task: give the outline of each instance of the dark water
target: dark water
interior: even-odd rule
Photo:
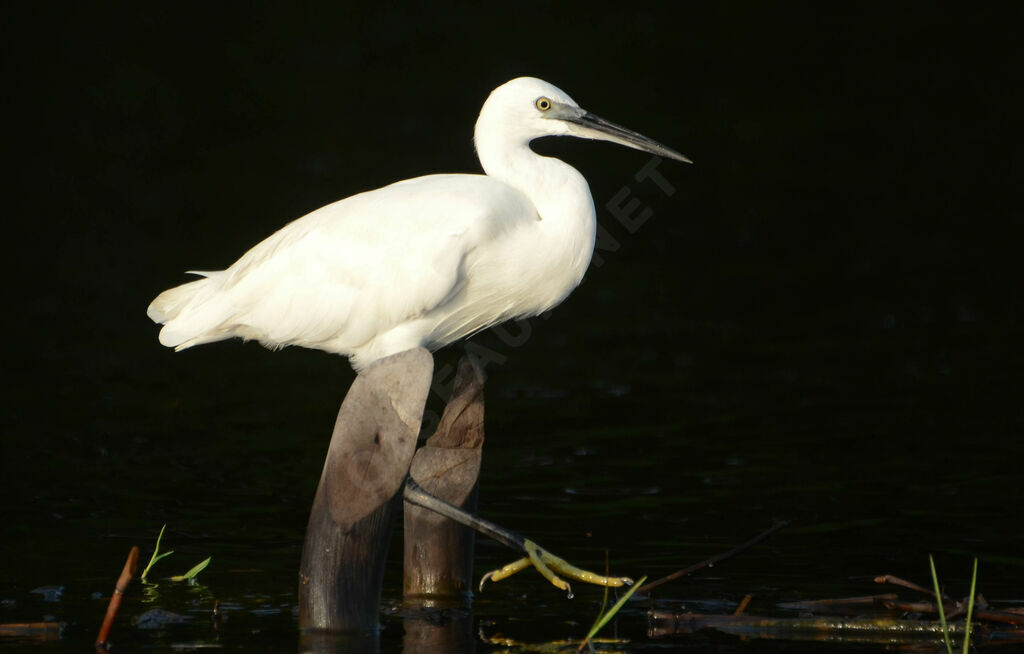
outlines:
[[[173,556],[159,564],[156,577],[180,574],[207,555],[214,558],[197,585],[132,586],[113,636],[119,651],[165,651],[213,646],[241,651],[296,651],[296,576],[306,518],[338,404],[353,377],[346,361],[319,353],[223,343],[176,355],[161,348],[143,310],[155,293],[183,279],[183,269],[221,267],[285,221],[345,195],[417,174],[475,169],[470,125],[489,89],[513,76],[532,73],[563,87],[585,107],[676,147],[698,163],[659,167],[675,193],[635,178],[648,156],[594,143],[544,142],[537,149],[569,160],[589,178],[606,237],[586,281],[567,303],[513,341],[490,333],[475,340],[495,353],[490,365],[481,513],[582,564],[601,569],[607,549],[614,572],[657,577],[730,548],[782,518],[792,525],[742,556],[658,590],[654,608],[727,611],[747,593],[755,595],[750,611],[775,614],[776,601],[879,593],[871,577],[888,572],[927,583],[929,551],[952,595],[964,596],[972,557],[981,558],[979,588],[990,602],[1012,607],[1024,602],[1022,347],[1019,223],[1021,51],[1003,37],[1014,16],[938,12],[926,5],[864,6],[831,16],[806,8],[731,5],[666,13],[590,3],[578,7],[539,5],[500,15],[479,10],[225,9],[90,9],[6,5],[9,157],[17,171],[8,178],[3,425],[4,532],[0,549],[0,622],[66,622],[61,640],[0,640],[0,647],[79,651],[94,639],[113,583],[132,544],[148,552],[162,523]],[[404,637],[434,622],[464,624],[456,651],[583,637],[599,609],[601,590],[579,588],[572,602],[528,572],[476,594],[471,614],[419,615],[401,607],[397,533],[382,606],[381,651],[402,651]],[[706,634],[653,638],[647,633],[647,603],[628,604],[614,627],[626,651],[821,649]],[[640,229],[628,230],[605,206],[623,187],[654,213]],[[481,541],[476,561],[478,575],[511,559],[509,551]],[[156,607],[186,619],[150,629],[130,621]],[[459,347],[438,354],[438,366],[455,363]],[[224,620],[210,622],[217,601]]]

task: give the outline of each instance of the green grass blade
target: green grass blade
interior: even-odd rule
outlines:
[[[605,585],[603,592],[602,603],[597,616],[591,628],[592,630],[601,618],[605,611],[608,603],[609,591],[609,587]],[[608,551],[605,549],[605,575],[609,577],[609,568]]]
[[[929,559],[936,600],[937,609],[939,614],[944,640],[948,654],[952,654],[952,647],[949,634],[948,626],[945,618],[943,602],[939,586],[936,569],[932,555],[929,553]]]
[[[968,654],[971,634],[971,624],[975,598],[978,561],[976,556],[974,560],[971,584],[966,620],[965,631],[963,645],[963,654]]]
[[[589,642],[590,638],[600,630],[601,626],[601,621],[604,615],[607,606],[609,593],[609,587],[605,586],[603,594],[602,603],[598,615],[593,623],[588,635],[580,646],[581,648]],[[593,650],[592,645],[590,650]]]
[[[598,619],[592,627],[584,640],[579,647],[580,650],[605,626],[639,587],[641,587],[647,578],[646,574],[632,585],[628,591],[605,613]]]
[[[166,526],[164,523],[159,533],[153,553],[149,562],[145,568],[140,578],[142,582],[146,582],[149,571],[156,562],[174,553],[173,550],[162,554],[159,551],[161,542]]]
[[[183,575],[169,577],[171,581],[187,581],[191,584],[195,583],[194,580],[200,572],[201,572],[208,566],[212,559],[212,556],[206,559],[195,566]]]

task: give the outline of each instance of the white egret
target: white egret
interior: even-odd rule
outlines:
[[[485,174],[439,174],[410,179],[335,202],[294,221],[248,251],[227,270],[195,273],[203,278],[162,292],[148,307],[148,317],[162,325],[159,342],[178,350],[233,337],[256,340],[272,349],[295,345],[346,355],[357,371],[386,356],[418,346],[435,349],[507,320],[537,315],[561,303],[582,280],[595,246],[596,212],[586,179],[563,161],[534,153],[528,143],[542,136],[563,135],[608,141],[684,162],[690,161],[673,149],[582,110],[565,92],[540,79],[522,77],[496,88],[484,103],[475,127],[475,146]]]

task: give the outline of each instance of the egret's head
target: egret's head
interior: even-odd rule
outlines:
[[[614,142],[639,150],[689,163],[689,159],[677,152],[636,132],[614,124],[584,110],[562,90],[545,81],[530,77],[521,77],[510,81],[495,89],[485,102],[477,122],[475,136],[479,150],[482,141],[494,139],[509,140],[526,143],[542,136],[563,135]]]

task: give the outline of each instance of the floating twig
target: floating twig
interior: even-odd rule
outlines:
[[[6,623],[0,624],[0,636],[9,637],[34,638],[44,640],[59,638],[62,630],[62,623],[54,621],[44,621],[46,622],[23,623]]]
[[[701,569],[712,566],[716,563],[734,556],[760,542],[788,524],[788,521],[780,521],[753,538],[729,551],[675,572],[662,578],[641,586],[636,590],[636,594],[642,594],[668,582],[690,574]]]
[[[739,604],[733,614],[734,616],[738,616],[742,614],[746,609],[750,602],[752,598],[752,594],[746,594]]]
[[[843,598],[833,598],[814,600],[805,600],[779,603],[777,607],[792,610],[819,610],[823,608],[834,608],[859,607],[898,600],[898,596],[893,593]]]
[[[889,584],[901,586],[913,590],[930,597],[934,595],[933,591],[917,584],[893,575],[886,574],[875,577],[873,582],[881,584]]]

